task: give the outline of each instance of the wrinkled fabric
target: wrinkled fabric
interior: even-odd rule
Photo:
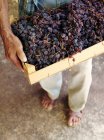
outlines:
[[[68,75],[68,104],[71,110],[75,112],[79,112],[79,111],[83,110],[86,104],[90,88],[92,80],[92,59],[89,59],[89,60],[82,62],[81,63],[77,65],[72,67],[70,71],[69,70],[67,77]],[[47,91],[48,96],[53,100],[57,99],[59,97],[62,85],[62,72],[59,73],[44,79],[40,81],[40,84],[42,88],[46,91]]]
[[[46,8],[53,8],[57,7],[61,5],[69,2],[73,0],[18,0],[19,2],[19,15],[22,16],[27,15],[31,15],[36,11],[38,10],[36,9],[41,9],[39,10]]]

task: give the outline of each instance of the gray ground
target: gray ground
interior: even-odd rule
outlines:
[[[100,56],[93,60],[93,82],[91,88],[90,93],[86,107],[84,112],[84,116],[80,126],[73,128],[69,128],[66,124],[66,118],[64,114],[64,104],[62,98],[65,94],[61,94],[61,96],[55,108],[52,112],[48,112],[43,109],[42,108],[40,104],[39,98],[40,94],[42,91],[38,83],[32,86],[30,86],[24,75],[20,72],[9,62],[5,59],[4,55],[4,51],[2,45],[0,45],[0,140],[91,140],[104,140],[104,99],[103,95],[104,89],[104,60],[104,55]],[[64,72],[64,81],[61,93],[66,93],[65,89],[67,88],[67,72],[68,71]]]

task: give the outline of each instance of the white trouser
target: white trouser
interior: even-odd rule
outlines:
[[[68,89],[68,102],[71,109],[72,110],[76,112],[82,110],[85,106],[87,99],[88,95],[92,80],[92,74],[91,76],[92,68],[92,59],[90,59],[77,65],[71,68],[71,72],[70,70],[68,76],[69,76]],[[40,82],[41,87],[48,92],[48,96],[52,99],[54,100],[58,98],[59,96],[62,84],[62,74],[60,71],[59,73],[45,79],[44,79],[41,81]]]

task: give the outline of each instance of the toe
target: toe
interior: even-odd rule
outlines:
[[[48,105],[47,101],[44,105],[44,106],[47,110],[48,107]]]
[[[73,127],[76,126],[76,120],[74,116],[72,121],[73,123],[72,127],[73,125]]]
[[[47,111],[51,111],[53,108],[52,104],[51,106],[50,104],[47,109],[49,110]]]
[[[80,118],[79,117],[75,117],[74,122],[74,126],[77,126],[80,122]]]
[[[43,99],[41,103],[42,103],[43,106],[46,102],[47,101]]]
[[[47,102],[45,100],[42,105],[43,105],[44,108],[47,108]]]
[[[69,116],[68,125],[72,127],[74,127],[80,124],[81,118],[80,118],[77,116]]]
[[[44,108],[48,110],[52,110],[53,108],[54,103],[53,105],[54,101],[50,99],[47,95],[43,95],[45,96],[43,97],[41,103]]]
[[[79,117],[78,120],[77,124],[79,125],[81,120]]]
[[[71,126],[73,125],[73,121],[71,116],[68,121],[68,125]]]

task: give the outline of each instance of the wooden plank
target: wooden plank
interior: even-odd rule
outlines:
[[[36,72],[35,67],[36,66],[26,63],[22,63],[23,67],[25,71],[28,75],[34,72]]]
[[[40,70],[34,72],[34,71],[28,74],[28,77],[30,84],[33,84],[40,81],[41,80],[54,74],[64,70],[69,69],[75,65],[79,64],[79,63],[89,59],[97,56],[103,53],[104,53],[104,41],[103,41],[99,43],[94,45],[95,46],[89,47],[90,48],[84,50],[80,53],[78,53],[74,55],[73,56],[73,58],[68,58],[65,59],[51,65],[47,67]],[[30,69],[32,68],[28,67],[25,65],[30,72],[29,68]],[[73,61],[73,59],[74,57],[75,61]],[[33,65],[32,66],[35,68]]]

